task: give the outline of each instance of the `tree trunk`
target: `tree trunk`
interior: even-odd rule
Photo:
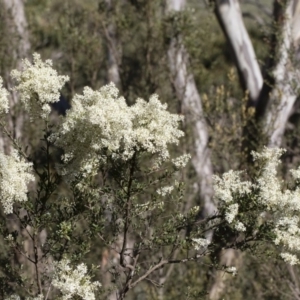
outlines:
[[[120,64],[120,58],[121,54],[120,47],[118,40],[116,36],[116,29],[112,14],[111,15],[112,5],[112,0],[106,0],[106,9],[107,15],[106,19],[109,20],[109,24],[103,24],[103,28],[105,36],[107,41],[108,49],[108,75],[107,77],[109,82],[113,82],[120,90],[121,88],[121,82],[119,66]]]
[[[16,49],[14,49],[14,52],[16,56],[15,59],[17,59],[19,68],[20,60],[28,56],[28,53],[31,47],[29,40],[29,35],[27,29],[27,22],[25,14],[24,5],[24,1],[22,0],[3,0],[4,4],[6,8],[9,12],[11,16],[13,24],[12,29],[14,32],[19,38],[18,45]]]
[[[1,70],[3,74],[5,81],[9,89],[12,87],[12,81],[10,77],[10,72],[12,68],[20,69],[22,61],[25,57],[28,57],[29,51],[31,47],[29,39],[29,34],[27,28],[27,23],[25,13],[23,0],[2,0],[5,8],[7,12],[7,16],[5,20],[7,24],[6,25],[12,38],[10,44],[8,44],[9,49],[7,49],[8,53],[11,53],[13,58],[12,64],[8,70]],[[19,107],[18,102],[18,97],[16,91],[11,91],[10,96],[10,111],[8,123],[10,124],[10,130],[15,138],[20,139],[22,138],[22,131],[24,120],[24,116]],[[6,139],[1,138],[2,150],[3,148],[6,152],[10,152],[10,148],[9,143]]]
[[[264,116],[266,129],[269,131],[269,146],[274,147],[280,147],[282,139],[288,119],[292,111],[295,102],[298,96],[298,87],[300,76],[299,68],[300,62],[300,2],[297,0],[291,0],[286,6],[283,25],[281,29],[281,44],[278,50],[278,62],[273,72],[274,86],[269,98]]]
[[[178,98],[181,101],[183,114],[185,115],[187,123],[191,125],[193,130],[194,146],[194,152],[192,156],[192,163],[198,177],[200,188],[200,197],[204,204],[204,208],[203,215],[208,216],[213,215],[216,211],[216,207],[213,201],[213,193],[212,180],[213,170],[210,155],[210,150],[208,147],[208,134],[207,125],[203,115],[203,111],[201,99],[193,76],[189,71],[189,59],[188,54],[182,42],[182,37],[172,38],[168,52],[169,65],[170,67],[173,80],[173,84]],[[171,13],[181,11],[185,8],[186,0],[169,0],[167,7],[167,12]]]
[[[215,0],[215,12],[218,20],[224,32],[231,47],[238,71],[241,83],[244,89],[249,91],[250,100],[254,106],[259,98],[263,85],[263,79],[253,46],[244,24],[238,0]]]

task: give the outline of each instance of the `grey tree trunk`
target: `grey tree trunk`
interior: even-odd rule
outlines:
[[[282,42],[279,48],[279,55],[278,62],[273,73],[275,83],[266,108],[265,121],[265,125],[268,130],[269,140],[269,146],[274,147],[274,146],[279,147],[281,144],[287,122],[299,93],[298,86],[299,86],[300,76],[299,68],[300,62],[300,2],[297,0],[292,0],[287,3],[285,11],[284,22],[281,36]]]
[[[16,50],[14,51],[16,54],[16,58],[20,63],[20,59],[21,59],[28,56],[28,53],[31,47],[29,40],[29,36],[27,28],[27,22],[25,14],[24,5],[24,0],[3,0],[3,2],[7,10],[10,14],[12,19],[13,25],[14,28],[12,30],[18,35],[19,39],[18,45]]]
[[[112,0],[106,0],[107,18],[108,20],[112,20],[107,24],[103,24],[104,33],[107,41],[108,49],[108,80],[109,82],[113,82],[120,90],[121,87],[121,80],[119,67],[120,63],[121,53],[121,49],[120,45],[116,36],[116,28],[111,15],[112,5]]]
[[[203,111],[201,99],[193,76],[189,71],[189,57],[180,37],[172,39],[168,52],[169,64],[173,80],[174,87],[178,98],[182,104],[182,111],[185,116],[187,123],[191,124],[193,130],[194,146],[194,152],[192,155],[192,163],[198,177],[200,189],[200,196],[204,204],[204,215],[207,216],[213,215],[216,211],[216,207],[213,201],[213,194],[212,179],[213,171],[208,143],[208,134],[207,125],[203,115]],[[186,0],[169,0],[167,3],[167,12],[171,13],[181,11],[185,8]]]
[[[172,39],[168,51],[168,59],[174,88],[178,98],[181,102],[182,112],[184,114],[186,123],[193,128],[192,129],[194,142],[194,150],[192,154],[192,164],[197,174],[199,189],[197,189],[203,204],[203,208],[202,213],[204,217],[213,215],[216,211],[216,206],[213,200],[213,194],[212,179],[213,171],[210,150],[208,147],[208,133],[206,121],[203,114],[203,109],[201,99],[193,75],[189,70],[189,57],[184,45],[180,36]],[[185,10],[186,0],[169,0],[167,3],[167,9],[166,13],[171,14]],[[164,284],[172,271],[171,267],[165,274],[161,274],[160,280],[159,284]],[[211,240],[213,232],[209,231],[207,235],[207,239]],[[162,288],[158,299],[163,299],[164,297]]]
[[[241,11],[238,0],[215,0],[215,9],[216,15],[221,26],[233,51],[233,53],[241,82],[245,90],[248,90],[251,101],[255,104],[258,100],[263,86],[263,79],[253,46],[243,21]]]
[[[24,4],[24,0],[2,0],[5,8],[7,12],[7,17],[6,19],[9,30],[12,37],[12,41],[10,45],[8,51],[12,54],[13,60],[12,68],[20,69],[22,60],[26,57],[28,57],[29,53],[31,47],[29,39],[29,34],[27,28],[27,22],[25,14]],[[24,115],[20,111],[18,103],[18,97],[15,91],[12,91],[10,97],[10,113],[8,122],[10,125],[10,131],[13,132],[13,136],[18,139],[22,139],[22,130],[24,119]],[[11,88],[12,86],[12,82],[9,74],[11,70],[2,70],[2,74],[3,72],[5,77],[4,79],[8,87]],[[7,152],[11,151],[10,150],[9,143],[2,138],[1,139],[2,148]]]

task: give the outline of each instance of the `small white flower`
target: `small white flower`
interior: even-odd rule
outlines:
[[[67,76],[59,76],[56,70],[53,69],[51,60],[42,61],[39,54],[35,53],[33,55],[33,65],[27,59],[23,60],[23,71],[13,70],[11,73],[12,78],[16,80],[17,84],[15,88],[20,94],[20,100],[25,106],[25,108],[29,113],[32,118],[41,117],[45,119],[51,111],[49,104],[59,101],[60,91],[65,83],[70,78]]]
[[[232,267],[227,267],[225,271],[228,273],[231,273],[233,275],[231,276],[236,276],[237,275],[237,271],[236,267],[230,266]]]
[[[27,185],[35,179],[32,173],[32,163],[25,162],[25,160],[19,156],[18,152],[15,149],[10,156],[0,153],[0,190],[1,202],[3,206],[5,215],[13,212],[13,204],[16,202],[23,202],[27,201],[27,194],[28,190]]]
[[[59,262],[55,262],[55,271],[54,276],[52,281],[52,285],[60,291],[63,295],[62,300],[67,300],[71,299],[76,296],[80,297],[84,300],[95,300],[95,292],[101,285],[98,281],[92,282],[90,281],[91,277],[88,275],[87,268],[85,264],[80,264],[75,268],[71,268],[69,259],[64,259]]]
[[[225,218],[228,223],[232,223],[238,213],[239,204],[235,203],[230,205],[226,208]]]
[[[14,239],[12,235],[13,234],[8,234],[8,236],[4,239],[11,242],[12,241],[14,241]]]
[[[253,186],[254,185],[250,182],[246,181],[242,181],[240,180],[240,176],[241,172],[230,170],[229,172],[225,173],[221,177],[214,175],[213,177],[214,185],[215,197],[217,201],[222,203],[227,204],[232,202],[234,196],[241,196],[246,195],[250,193]]]
[[[242,222],[238,221],[237,221],[234,227],[237,231],[241,231],[242,232],[246,231],[246,227],[245,226]]]
[[[172,163],[176,166],[174,167],[181,169],[179,168],[184,168],[186,166],[188,162],[191,158],[190,154],[186,154],[182,155],[174,159],[172,159]]]
[[[291,265],[294,265],[299,264],[299,260],[296,255],[289,253],[281,253],[280,255],[283,259],[283,260]]]
[[[160,188],[156,191],[159,195],[164,196],[168,195],[173,191],[174,187],[172,186],[167,186],[165,187]]]
[[[200,238],[193,238],[192,241],[193,241],[193,245],[195,249],[195,250],[199,250],[203,248],[206,248],[210,243],[210,241],[206,239]]]
[[[7,113],[9,109],[8,91],[3,87],[3,81],[1,77],[0,78],[0,114]]]

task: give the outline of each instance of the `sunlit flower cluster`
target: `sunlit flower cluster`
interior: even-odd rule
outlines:
[[[68,76],[59,76],[56,70],[53,69],[51,60],[42,61],[39,54],[35,53],[33,56],[33,63],[29,62],[27,59],[23,60],[23,71],[13,70],[11,73],[12,78],[16,80],[17,84],[15,88],[19,93],[21,102],[25,105],[25,108],[29,113],[32,118],[38,117],[47,118],[47,117],[51,111],[50,104],[59,101],[60,91],[65,82],[69,80]]]
[[[241,231],[245,231],[246,229],[245,225],[239,220],[237,218],[239,211],[239,205],[236,200],[251,193],[253,188],[253,184],[248,181],[242,181],[240,178],[241,172],[237,172],[230,170],[230,172],[224,173],[222,177],[216,176],[213,177],[214,181],[215,198],[220,207],[224,209],[225,220],[230,224],[233,223],[236,230]]]
[[[172,159],[172,163],[174,164],[176,168],[181,169],[179,168],[184,168],[187,164],[190,159],[191,159],[191,155],[189,154],[185,154],[183,155],[182,155],[176,158]]]
[[[9,109],[8,92],[3,86],[3,81],[1,77],[0,78],[0,114],[7,113]]]
[[[210,241],[206,239],[202,238],[193,238],[192,241],[193,241],[193,245],[195,249],[196,250],[200,250],[206,248],[210,243]]]
[[[157,189],[157,193],[162,196],[164,197],[164,196],[168,195],[174,190],[174,186],[167,186]]]
[[[84,300],[95,300],[95,292],[101,285],[98,281],[90,282],[91,278],[88,274],[87,268],[85,264],[80,264],[75,268],[71,268],[69,259],[63,259],[59,262],[55,262],[55,273],[52,281],[52,285],[59,290],[62,294],[61,300],[67,300],[72,299],[76,296]]]
[[[22,202],[27,201],[27,197],[28,187],[29,182],[34,180],[34,176],[32,174],[32,163],[28,163],[22,158],[20,156],[16,150],[14,150],[11,155],[6,155],[0,152],[0,191],[1,201],[4,211],[4,213],[8,214],[13,212],[13,204],[16,202]]]
[[[72,109],[68,111],[67,116],[58,135],[52,137],[56,144],[65,150],[64,161],[69,168],[69,172],[76,176],[76,172],[85,176],[85,174],[92,174],[100,163],[105,163],[107,158],[127,160],[132,159],[135,152],[146,152],[157,155],[159,161],[163,161],[169,158],[168,145],[173,143],[177,144],[183,133],[178,127],[178,123],[183,118],[174,114],[170,114],[167,110],[167,104],[161,104],[156,95],[150,96],[149,103],[139,98],[133,106],[128,106],[124,98],[118,96],[118,89],[112,83],[96,91],[86,87],[83,92],[83,95],[75,95],[72,104]]]
[[[299,263],[299,259],[294,255],[300,251],[300,236],[299,219],[300,205],[299,201],[300,197],[300,190],[298,186],[294,189],[287,189],[283,190],[282,181],[277,178],[277,166],[281,164],[280,157],[285,151],[282,149],[269,149],[265,148],[261,154],[254,153],[255,159],[264,164],[260,178],[258,179],[259,195],[259,199],[273,215],[275,227],[274,232],[276,236],[274,243],[283,247],[284,252],[280,255],[285,261],[291,264]],[[292,175],[296,181],[300,179],[298,176],[300,174],[298,170],[292,170]]]
[[[232,276],[236,276],[237,275],[237,271],[236,267],[230,266],[232,267],[227,267],[226,270],[226,272],[232,274]]]
[[[257,181],[259,189],[259,196],[261,200],[267,207],[269,209],[275,208],[277,211],[277,207],[282,205],[284,203],[282,202],[281,183],[277,177],[277,168],[281,161],[279,160],[280,156],[284,153],[284,149],[272,148],[264,148],[263,153],[252,152],[253,159],[259,163],[262,167],[261,174]]]
[[[239,231],[246,231],[246,226],[241,222],[244,220],[238,220],[239,206],[239,202],[244,195],[252,196],[249,201],[255,199],[258,210],[268,212],[267,216],[269,221],[272,220],[273,226],[274,244],[281,247],[282,251],[281,256],[286,262],[293,264],[300,263],[296,254],[300,252],[300,225],[299,221],[300,203],[300,189],[297,184],[293,189],[283,188],[282,180],[278,179],[277,168],[281,163],[280,158],[284,151],[283,149],[273,148],[274,149],[265,148],[261,153],[252,152],[254,160],[258,163],[259,172],[255,182],[241,181],[240,178],[241,173],[232,171],[226,173],[221,177],[215,176],[214,179],[215,196],[224,212],[224,218],[229,224],[233,223],[235,229]],[[293,178],[297,183],[300,179],[300,169],[291,171]]]

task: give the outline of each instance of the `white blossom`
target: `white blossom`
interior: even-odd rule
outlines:
[[[300,167],[296,170],[290,170],[291,173],[293,178],[296,180],[299,180],[300,178]]]
[[[277,177],[277,166],[281,163],[279,159],[281,155],[285,152],[284,149],[274,148],[266,148],[260,153],[252,152],[253,159],[263,165],[261,174],[257,181],[258,182],[258,186],[260,190],[260,198],[262,202],[266,204],[268,209],[272,209],[272,207],[277,207],[281,202],[281,195],[282,197],[281,188],[281,184]]]
[[[10,242],[14,241],[14,236],[13,238],[12,234],[8,234],[5,238],[5,241],[6,239],[9,243]]]
[[[231,273],[233,275],[231,276],[236,276],[237,275],[237,271],[236,267],[230,266],[232,267],[227,267],[226,270],[227,273]]]
[[[290,264],[291,265],[295,265],[300,263],[299,260],[296,255],[289,253],[281,253],[280,255],[285,262]]]
[[[60,91],[65,82],[69,80],[69,76],[61,76],[57,74],[57,71],[52,68],[52,61],[50,60],[42,61],[39,54],[35,53],[33,55],[33,64],[26,59],[23,60],[23,71],[13,70],[11,73],[12,78],[16,80],[17,84],[15,88],[20,94],[20,100],[25,106],[25,108],[29,113],[32,118],[38,117],[47,118],[47,117],[51,111],[49,104],[59,101]]]
[[[95,292],[101,285],[98,281],[90,282],[91,278],[88,274],[86,265],[82,263],[75,268],[71,268],[69,259],[63,259],[59,262],[55,262],[55,271],[54,276],[52,281],[52,285],[59,290],[62,294],[61,300],[66,300],[73,299],[73,297],[78,296],[85,300],[95,300]]]
[[[219,205],[223,208],[224,216],[225,220],[230,224],[232,223],[233,228],[238,231],[245,231],[246,227],[242,220],[237,219],[239,211],[239,201],[255,201],[262,212],[267,211],[268,213],[260,214],[257,220],[259,222],[263,222],[263,218],[267,216],[269,222],[272,221],[273,226],[272,230],[275,237],[274,244],[281,248],[281,257],[286,261],[292,264],[300,263],[297,257],[300,251],[300,226],[299,222],[300,202],[300,188],[296,186],[294,189],[283,188],[282,180],[278,179],[277,168],[281,164],[280,157],[284,152],[284,149],[272,148],[264,148],[261,153],[252,152],[252,155],[258,166],[258,176],[253,183],[247,182],[240,179],[241,172],[228,171],[222,177],[214,176],[214,180],[215,198],[219,201]],[[296,180],[300,179],[300,169],[291,171],[293,178]],[[241,198],[246,196],[246,199]]]
[[[32,163],[28,163],[22,158],[15,149],[10,156],[0,153],[0,191],[1,201],[4,209],[4,213],[8,214],[13,212],[13,204],[16,202],[23,202],[27,201],[27,194],[28,190],[27,186],[29,182],[34,180],[34,176],[32,174]]]
[[[173,191],[174,187],[172,186],[165,186],[167,187],[163,187],[156,190],[158,191],[156,191],[159,195],[164,196],[168,195]]]
[[[210,241],[206,239],[202,238],[192,238],[194,248],[196,249],[194,250],[199,250],[203,248],[206,248],[210,243]]]
[[[56,140],[56,144],[65,149],[65,154],[63,158],[66,165],[65,172],[73,175],[77,173],[84,174],[93,173],[101,163],[105,163],[107,158],[127,160],[131,159],[136,151],[145,152],[157,155],[159,161],[163,161],[169,158],[168,144],[177,144],[183,133],[178,127],[178,123],[182,118],[176,114],[171,114],[166,110],[167,106],[159,101],[157,95],[150,96],[149,103],[139,98],[133,106],[128,106],[124,98],[118,96],[118,89],[112,83],[103,87],[99,91],[94,91],[88,87],[84,88],[83,95],[75,95],[72,104],[72,109],[69,110]]]
[[[200,209],[200,206],[196,206],[192,207],[189,211],[189,213],[191,216],[195,216],[199,213]]]
[[[141,150],[145,150],[150,153],[157,153],[163,161],[169,157],[168,144],[174,144],[178,145],[179,139],[185,134],[180,130],[178,128],[178,122],[182,120],[184,117],[174,114],[170,114],[167,110],[167,104],[163,104],[158,100],[158,95],[155,94],[150,97],[149,103],[142,99],[137,99],[135,104],[130,107],[130,112],[134,115],[133,122],[133,136],[134,144],[130,146]]]
[[[239,205],[237,203],[233,203],[235,204],[232,204],[227,207],[226,208],[225,218],[228,223],[232,223],[238,213],[238,211]]]
[[[186,166],[188,162],[191,158],[190,154],[186,154],[182,155],[174,159],[172,159],[172,163],[174,164],[176,168],[182,168]]]
[[[217,201],[218,202],[229,203],[233,201],[233,196],[240,196],[245,195],[250,193],[253,186],[251,182],[246,181],[242,181],[240,180],[240,176],[241,172],[231,170],[228,172],[223,174],[222,177],[217,176],[213,176],[215,197]]]
[[[8,91],[3,87],[3,81],[1,77],[0,78],[0,114],[7,113],[9,109]]]
[[[239,231],[243,232],[246,231],[246,227],[245,226],[242,222],[238,221],[237,221],[235,225],[234,224],[234,228],[238,231]]]

